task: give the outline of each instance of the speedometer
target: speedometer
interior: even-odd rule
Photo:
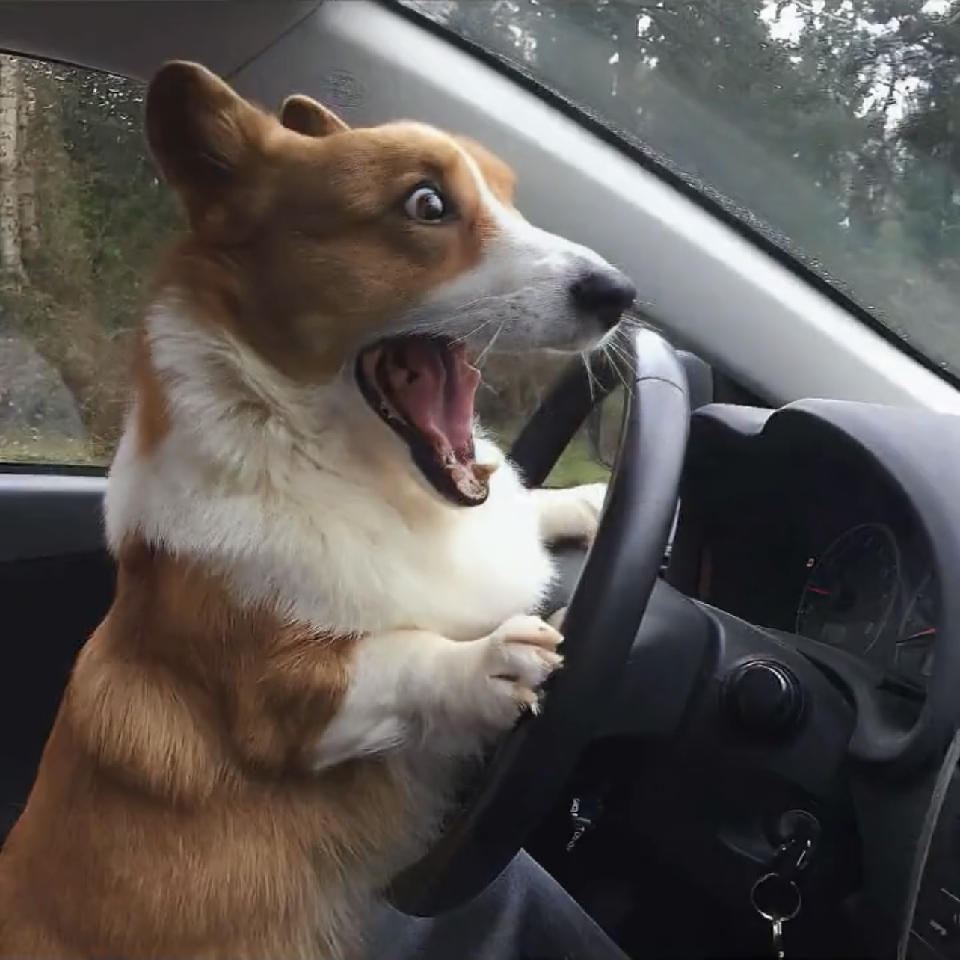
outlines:
[[[904,677],[922,685],[928,681],[932,673],[933,651],[936,636],[940,599],[940,587],[937,579],[932,572],[928,572],[907,605],[896,643],[893,667]]]
[[[845,649],[853,653],[866,653],[872,648],[885,629],[892,615],[900,582],[900,555],[895,537],[888,527],[875,523],[867,523],[849,529],[834,541],[818,556],[808,560],[809,572],[797,610],[795,630],[800,635]]]

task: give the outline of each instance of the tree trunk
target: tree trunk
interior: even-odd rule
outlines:
[[[0,271],[6,279],[19,286],[25,278],[22,260],[18,182],[19,153],[18,146],[18,133],[19,73],[17,61],[9,55],[0,55]]]
[[[38,250],[40,239],[36,205],[36,187],[35,183],[34,158],[30,149],[29,135],[36,108],[36,96],[27,78],[21,70],[18,104],[18,160],[17,179],[18,205],[20,221],[20,233],[23,251],[29,253]]]
[[[61,91],[56,77],[21,67],[19,72],[33,103],[28,144],[21,143],[20,155],[33,177],[34,205],[43,239],[35,264],[31,266],[31,283],[21,287],[16,297],[6,296],[12,317],[29,325],[22,330],[38,351],[57,370],[75,400],[89,438],[108,450],[115,442],[128,401],[127,344],[111,339],[97,309],[94,277],[77,194],[77,170],[71,162],[64,143]],[[21,231],[24,253],[27,249],[28,221],[23,212],[28,205],[20,193]],[[4,60],[0,57],[0,81]]]

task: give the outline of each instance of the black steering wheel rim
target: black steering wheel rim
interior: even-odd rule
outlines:
[[[572,365],[521,432],[510,453],[530,487],[542,483],[592,408],[621,383],[627,385],[620,439],[597,535],[563,621],[565,668],[552,678],[540,716],[518,724],[484,774],[477,792],[426,855],[393,879],[386,898],[400,911],[415,916],[437,916],[472,900],[502,872],[555,801],[591,735],[602,706],[630,652],[660,568],[674,517],[689,425],[690,407],[685,373],[671,346],[656,332],[642,327],[624,336],[626,350],[606,351],[587,372],[579,360]]]

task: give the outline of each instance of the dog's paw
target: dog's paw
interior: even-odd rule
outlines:
[[[576,540],[591,544],[596,534],[607,491],[607,483],[594,483],[563,489],[545,489],[540,491],[541,528],[546,542],[551,543],[567,540]]]
[[[490,634],[475,641],[468,642],[470,669],[462,706],[472,711],[483,724],[496,730],[505,730],[512,726],[522,709],[538,710],[538,688],[562,663],[562,658],[557,651],[563,639],[560,633],[538,617],[519,615],[511,618]]]
[[[603,509],[608,487],[607,483],[593,483],[572,488],[571,493],[581,498],[583,503],[591,514],[592,528],[589,539],[592,539],[596,532],[600,515]]]

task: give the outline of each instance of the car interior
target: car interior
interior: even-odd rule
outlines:
[[[903,336],[858,299],[637,142],[492,46],[447,25],[455,3],[348,0],[22,2],[0,6],[0,50],[30,62],[81,67],[142,83],[168,58],[198,60],[245,95],[273,109],[291,92],[309,93],[358,126],[407,116],[471,136],[503,157],[517,173],[517,205],[532,222],[597,249],[637,281],[644,321],[629,358],[598,374],[575,360],[553,390],[537,397],[510,449],[531,483],[543,482],[596,406],[599,412],[596,466],[612,483],[596,557],[564,547],[556,607],[571,599],[584,686],[562,676],[554,700],[505,760],[511,774],[481,788],[499,800],[479,820],[517,817],[506,847],[522,845],[633,958],[773,956],[769,923],[757,901],[758,882],[772,874],[796,886],[799,907],[783,926],[787,957],[960,958],[960,595],[950,588],[960,575],[960,379],[915,337]],[[115,576],[101,528],[106,464],[7,457],[0,447],[0,588],[7,659],[0,680],[0,841],[21,810],[76,653],[109,608]],[[398,887],[397,902],[412,913],[435,914],[447,906],[426,874],[414,874]],[[492,858],[470,876],[474,887],[496,860],[477,831],[456,850],[461,860]],[[684,390],[683,410],[659,398],[655,385],[670,381]],[[606,28],[582,36],[585,52]],[[0,61],[0,127],[3,121],[3,65]],[[592,670],[593,648],[606,666]]]

